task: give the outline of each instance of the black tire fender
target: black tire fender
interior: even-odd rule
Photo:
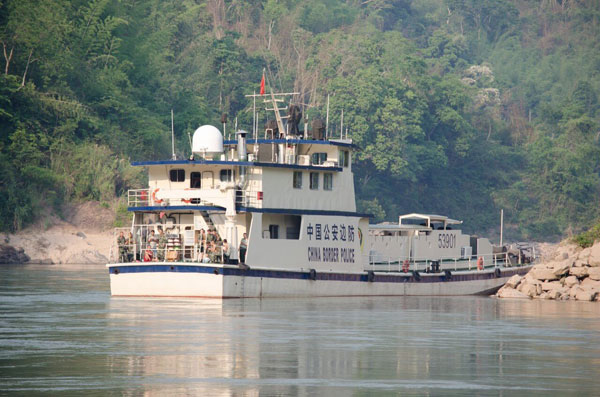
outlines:
[[[375,276],[374,271],[368,271],[367,276],[368,283],[369,282],[374,282],[375,280]]]
[[[421,280],[421,276],[419,272],[416,270],[414,270],[412,271],[413,277],[416,280],[414,281],[419,281]]]
[[[448,270],[444,270],[445,275],[445,279],[446,281],[451,280],[452,280],[452,273],[451,271],[447,269]]]

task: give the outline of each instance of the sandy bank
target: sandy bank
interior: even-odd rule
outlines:
[[[103,207],[97,203],[89,202],[68,208],[66,220],[51,219],[52,225],[45,230],[41,225],[35,225],[27,228],[15,234],[8,234],[3,240],[15,248],[23,248],[25,253],[31,258],[29,263],[86,263],[106,263],[113,239],[112,227],[114,220],[114,213],[111,209]]]

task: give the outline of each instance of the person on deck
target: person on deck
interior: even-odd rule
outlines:
[[[123,231],[121,231],[118,238],[117,237],[117,241],[119,252],[119,262],[123,263],[127,261],[127,242],[125,237]]]
[[[157,259],[157,252],[158,242],[158,238],[155,234],[155,230],[151,230],[150,235],[148,239],[148,242],[152,250],[152,255],[154,259]]]
[[[133,233],[130,230],[128,237],[126,241],[127,247],[127,262],[133,262],[135,253],[135,249]]]
[[[222,251],[223,262],[224,264],[228,264],[230,263],[229,260],[230,254],[229,252],[230,248],[226,238],[223,240]]]
[[[163,228],[159,228],[158,245],[158,260],[160,261],[164,261],[165,259],[165,254],[167,243],[167,238],[162,229]]]
[[[197,238],[196,242],[198,253],[197,261],[202,262],[204,257],[205,250],[206,238],[205,230],[201,229],[196,238]]]
[[[148,245],[144,253],[144,262],[149,262],[153,261],[153,251],[150,245]]]
[[[239,262],[241,263],[245,263],[246,253],[248,245],[247,234],[243,232],[243,236],[240,242],[239,249]]]

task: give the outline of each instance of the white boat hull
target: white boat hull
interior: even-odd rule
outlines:
[[[525,274],[532,266],[501,268],[499,272],[495,270],[453,272],[450,278],[445,273],[420,275],[378,272],[348,273],[312,273],[305,271],[297,271],[253,268],[244,270],[235,266],[180,263],[171,263],[131,264],[109,264],[111,295],[116,296],[191,297],[220,298],[315,297],[320,296],[406,296],[412,295],[433,296],[469,295],[492,293],[499,288],[514,274]]]

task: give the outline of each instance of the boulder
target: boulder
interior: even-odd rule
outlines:
[[[572,267],[569,272],[570,274],[571,275],[580,278],[586,277],[588,274],[588,268],[586,267]]]
[[[570,268],[572,264],[567,262],[555,262],[553,268],[553,272],[556,276],[560,277],[568,273]]]
[[[562,295],[563,294],[561,290],[558,289],[554,289],[547,292],[546,299],[556,300],[560,299],[560,298]]]
[[[589,264],[593,267],[600,267],[600,243],[597,243],[590,247],[590,254],[588,260]]]
[[[534,268],[527,274],[530,274],[534,279],[541,280],[557,280],[560,278],[553,271],[552,269],[544,268],[540,267],[538,268]]]
[[[561,283],[558,281],[553,281],[551,282],[543,282],[541,285],[543,291],[547,291],[561,289],[562,287]]]
[[[528,299],[530,297],[529,296],[519,291],[512,288],[503,288],[498,291],[497,296],[497,297],[502,298]]]
[[[581,290],[578,290],[575,296],[575,299],[579,301],[592,301],[596,298],[597,292],[584,289],[579,289]]]
[[[592,267],[587,269],[588,275],[590,279],[595,280],[600,280],[600,267]]]
[[[514,289],[521,281],[523,277],[517,274],[515,275],[513,275],[505,284],[505,286],[509,287]]]
[[[579,281],[577,277],[575,276],[569,276],[565,278],[565,280],[564,285],[569,288],[573,287],[574,285],[578,285],[579,283]]]
[[[20,264],[29,262],[30,259],[28,255],[24,253],[24,248],[16,248],[12,246],[5,244],[0,244],[0,263],[9,264]]]
[[[530,297],[533,297],[537,295],[541,294],[541,284],[534,284],[526,283],[522,282],[517,290],[522,293]],[[540,287],[539,290],[539,294],[538,291],[538,286]]]
[[[600,281],[597,281],[592,279],[588,277],[583,280],[580,285],[582,288],[590,290],[595,290],[600,292]]]
[[[569,290],[569,295],[570,299],[575,299],[576,296],[579,291],[583,291],[583,289],[578,285],[577,285],[573,287]]]
[[[575,267],[587,267],[588,265],[588,259],[577,259],[573,264],[572,266]]]

